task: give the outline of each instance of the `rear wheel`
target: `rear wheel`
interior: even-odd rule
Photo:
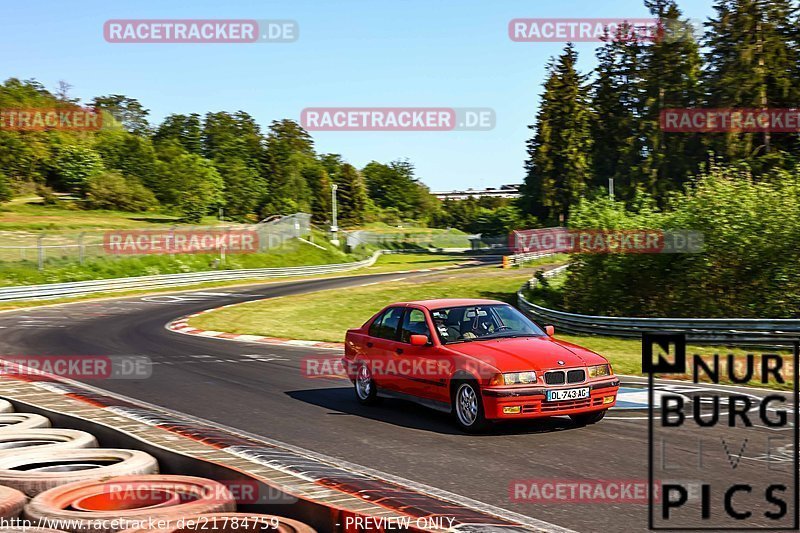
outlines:
[[[603,410],[601,411],[571,415],[570,417],[578,426],[582,426],[594,424],[602,420],[606,414],[607,410]]]
[[[476,382],[472,381],[462,381],[457,384],[453,397],[453,410],[456,423],[462,430],[472,433],[483,431],[488,425],[485,415],[479,388]]]
[[[368,365],[362,363],[357,370],[354,385],[357,400],[364,405],[372,405],[377,403],[377,388]]]

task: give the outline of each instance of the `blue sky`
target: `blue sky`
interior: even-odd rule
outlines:
[[[433,190],[491,186],[522,181],[525,144],[537,107],[547,59],[561,51],[563,43],[516,43],[507,38],[507,23],[513,18],[641,18],[649,16],[641,0],[458,0],[281,0],[114,1],[56,2],[30,0],[5,4],[0,44],[2,51],[1,77],[35,78],[53,90],[61,79],[73,84],[72,96],[88,101],[96,95],[122,94],[139,99],[157,123],[169,113],[245,110],[265,128],[273,119],[298,118],[303,107],[358,107],[489,107],[495,109],[498,123],[492,131],[410,132],[313,132],[318,152],[337,152],[359,167],[373,159],[384,162],[406,157],[416,165],[418,174]],[[299,23],[300,38],[292,44],[110,44],[103,40],[103,23],[109,19],[162,19],[166,18],[293,19]],[[711,14],[711,0],[691,0],[678,3],[688,17],[704,19]],[[583,72],[593,68],[595,43],[577,44]]]

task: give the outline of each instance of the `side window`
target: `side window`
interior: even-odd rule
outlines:
[[[426,335],[430,340],[430,332],[427,324],[425,315],[422,310],[412,308],[404,315],[403,322],[401,329],[401,342],[410,343],[410,335]]]
[[[370,326],[368,334],[373,337],[380,337],[379,333],[382,320],[389,311],[385,311],[376,318]]]
[[[396,339],[397,330],[404,310],[403,308],[396,307],[389,309],[374,322],[370,329],[370,335],[376,337],[394,340]]]

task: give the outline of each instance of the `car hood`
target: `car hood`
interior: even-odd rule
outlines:
[[[502,372],[510,372],[530,370],[542,371],[554,368],[565,368],[607,363],[606,359],[599,355],[587,349],[548,337],[521,337],[513,338],[466,342],[447,345],[446,348],[461,355],[484,362],[493,366]],[[563,361],[563,366],[558,362]]]

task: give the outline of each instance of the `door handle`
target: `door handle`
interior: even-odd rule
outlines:
[[[367,342],[366,345],[369,348],[371,348],[375,345],[371,342]]]
[[[397,348],[396,351],[397,354],[400,355],[398,354],[403,354],[404,350],[401,348]]]

